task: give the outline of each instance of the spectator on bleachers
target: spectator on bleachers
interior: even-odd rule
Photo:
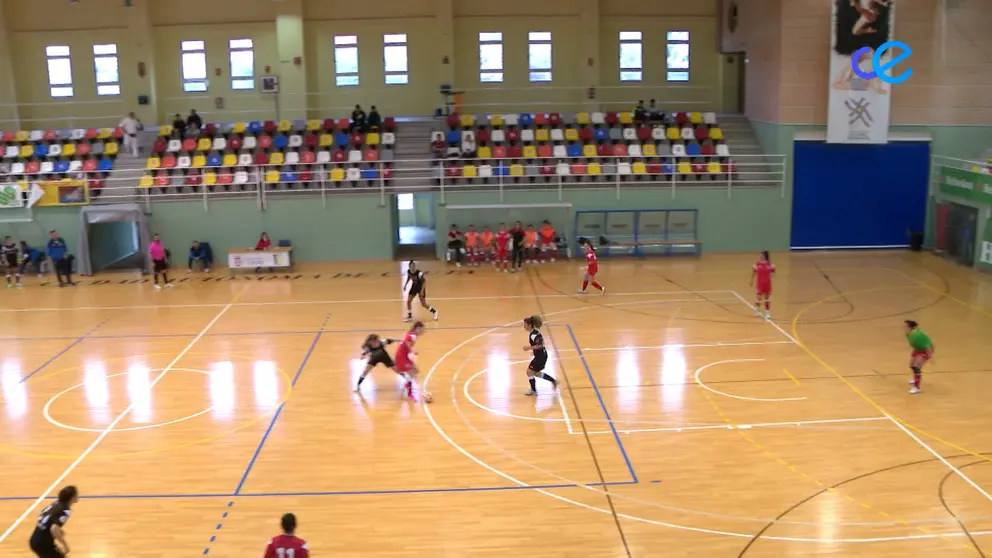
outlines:
[[[647,119],[647,110],[644,105],[644,100],[639,100],[637,105],[633,111],[633,120],[635,123],[642,124],[646,123]]]
[[[463,137],[461,144],[461,157],[473,159],[477,157],[477,147],[474,135],[467,135]]]
[[[367,120],[366,112],[357,104],[351,114],[351,131],[358,130],[364,130],[366,126]]]
[[[124,119],[122,119],[119,125],[123,133],[124,150],[131,153],[133,157],[139,157],[139,149],[138,132],[143,129],[143,125],[137,117],[134,112],[130,112]]]
[[[179,113],[176,113],[172,124],[173,129],[173,133],[180,139],[185,139],[185,134],[186,122]]]
[[[439,159],[445,157],[447,144],[443,136],[436,136],[431,145],[432,152],[434,157]]]
[[[651,122],[662,122],[663,120],[662,114],[660,108],[657,107],[655,99],[651,99],[649,103],[648,112],[648,117]]]
[[[198,134],[203,126],[203,122],[201,118],[197,113],[195,109],[191,109],[188,117],[186,121],[186,126],[188,130]]]
[[[382,124],[382,118],[376,107],[377,106],[372,105],[367,120],[368,125],[370,129],[378,129]]]
[[[188,268],[187,273],[192,273],[194,264],[197,263],[202,266],[204,274],[210,272],[211,261],[210,256],[206,246],[202,245],[197,241],[193,241],[189,251],[188,260]]]

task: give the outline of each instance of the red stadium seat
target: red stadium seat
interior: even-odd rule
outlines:
[[[316,154],[312,151],[303,151],[300,157],[301,163],[306,164],[310,164],[315,163],[316,159]]]
[[[384,179],[388,180],[393,178],[393,169],[391,166],[387,165],[382,169],[382,175]]]
[[[618,122],[618,118],[617,113],[613,112],[608,112],[605,117],[605,121],[608,126],[615,126]]]
[[[115,127],[112,132],[112,137],[119,140],[123,138],[124,134],[123,130],[119,127]]]
[[[344,163],[347,159],[347,155],[344,150],[338,149],[333,152],[332,157],[332,161],[336,163]]]
[[[176,156],[169,154],[163,157],[161,161],[161,168],[168,169],[175,168],[177,163]]]
[[[202,182],[202,175],[196,172],[193,172],[185,176],[185,184],[189,186],[199,186]]]
[[[264,165],[268,163],[268,154],[264,152],[259,152],[254,155],[254,164],[259,165]]]
[[[534,116],[534,124],[538,126],[546,126],[548,123],[548,118],[546,114],[542,113],[536,113]]]
[[[490,142],[490,131],[485,128],[481,128],[476,132],[475,136],[477,144],[481,145],[486,144]]]
[[[624,157],[628,155],[627,146],[621,143],[618,143],[613,146],[612,151],[612,155],[615,156]]]
[[[554,112],[549,114],[548,119],[551,126],[556,127],[561,126],[561,118],[559,113]]]
[[[83,171],[88,172],[95,172],[98,168],[98,161],[95,159],[88,159],[83,162]]]
[[[642,142],[646,141],[650,141],[652,138],[652,133],[650,127],[642,126],[637,129],[637,138]]]
[[[703,174],[707,172],[706,164],[700,161],[694,161],[691,166],[692,166],[693,173]]]
[[[258,147],[262,149],[267,149],[271,148],[273,141],[272,137],[266,134],[258,137],[257,142]]]
[[[2,137],[0,137],[0,141],[7,143],[14,142],[16,134],[12,131],[6,131],[2,133]]]
[[[680,126],[687,124],[689,122],[689,118],[687,114],[683,112],[678,112],[675,116],[676,123]]]
[[[323,125],[322,127],[324,131],[333,131],[335,127],[336,121],[333,119],[326,119],[323,121]]]
[[[164,172],[159,172],[155,177],[154,182],[156,186],[162,187],[166,187],[170,185],[170,178],[169,174]]]
[[[581,141],[584,143],[591,143],[594,139],[594,133],[592,129],[593,128],[585,127],[579,131]]]
[[[306,147],[313,148],[319,146],[319,139],[317,135],[311,133],[304,136],[304,144]]]
[[[152,153],[159,154],[164,153],[167,145],[167,142],[165,138],[157,138],[152,147]]]
[[[217,128],[216,123],[207,123],[203,130],[203,135],[210,137],[212,137],[216,134]]]
[[[313,180],[313,175],[312,171],[308,169],[300,170],[299,177],[299,181],[304,182],[309,182]]]
[[[342,131],[349,130],[351,122],[348,118],[341,118],[337,120],[337,128]]]
[[[552,145],[544,144],[539,146],[538,147],[537,152],[539,158],[551,158],[553,155]]]
[[[493,158],[499,159],[503,159],[507,157],[507,148],[501,145],[493,146]]]
[[[648,163],[647,168],[649,174],[653,174],[655,175],[662,174],[662,164],[657,161],[652,161]]]
[[[604,157],[613,155],[613,149],[610,144],[602,143],[604,144],[599,144],[598,149],[598,155]]]
[[[234,176],[230,169],[224,169],[218,174],[217,179],[218,184],[225,185],[229,185],[233,183]]]
[[[395,117],[386,117],[383,122],[383,129],[388,132],[391,132],[395,130],[396,126]]]
[[[540,166],[540,174],[547,176],[552,176],[556,174],[556,167],[553,161],[547,160]]]
[[[183,151],[190,152],[194,151],[196,148],[196,143],[197,143],[196,139],[188,138],[183,141],[182,148]]]
[[[85,130],[84,139],[90,140],[97,139],[99,133],[98,129],[94,128],[90,128]]]
[[[586,175],[586,164],[580,160],[572,163],[571,166],[571,175]]]
[[[520,139],[520,133],[518,129],[514,128],[510,128],[505,131],[505,137],[508,142],[518,142]]]
[[[355,147],[360,147],[364,144],[365,140],[365,135],[361,132],[357,130],[351,134],[350,140],[351,144]]]
[[[512,159],[517,159],[522,158],[522,146],[518,145],[511,145],[508,150],[508,157]]]
[[[269,134],[276,132],[278,128],[277,123],[273,120],[266,120],[263,125],[263,131]]]
[[[462,168],[460,165],[450,164],[445,168],[445,175],[450,178],[457,178],[462,176]]]
[[[243,142],[242,138],[239,136],[231,136],[227,141],[227,147],[232,150],[238,150],[242,148]]]
[[[694,134],[696,139],[700,141],[707,139],[708,135],[708,129],[704,126],[700,126],[694,129]]]
[[[43,140],[46,141],[55,141],[57,138],[57,134],[56,130],[46,130],[43,136]]]
[[[379,153],[377,149],[373,148],[369,148],[364,151],[363,156],[363,160],[373,162],[379,160]]]
[[[85,142],[81,142],[76,145],[76,156],[85,156],[89,154],[91,150],[91,144]]]
[[[446,123],[449,128],[457,128],[460,123],[460,117],[457,113],[453,113],[447,116]]]
[[[41,165],[40,161],[28,161],[25,166],[25,174],[38,174],[40,171]],[[93,161],[94,163],[97,161]]]
[[[701,151],[703,155],[711,156],[716,154],[715,148],[712,144],[706,143],[701,146]]]

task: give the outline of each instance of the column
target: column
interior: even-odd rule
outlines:
[[[121,45],[120,54],[121,66],[119,70],[128,107],[132,107],[138,118],[147,124],[158,122],[163,123],[170,121],[166,115],[158,115],[155,63],[153,41],[153,28],[149,10],[150,0],[135,0],[127,11],[128,31],[126,42]],[[138,96],[148,96],[148,105],[138,105]],[[133,80],[126,78],[126,76],[134,76]],[[138,87],[131,87],[132,82]]]
[[[278,4],[279,10],[276,20],[277,46],[280,65],[272,70],[279,78],[280,85],[279,98],[279,118],[284,119],[304,119],[308,117],[307,77],[306,66],[308,62],[304,56],[305,49],[303,0],[284,0]]]
[[[599,48],[600,44],[600,22],[599,0],[579,0],[580,20],[581,50],[577,54],[580,58],[579,63],[581,69],[579,73],[583,82],[586,86],[598,89],[600,85],[600,68],[601,64]],[[600,106],[598,101],[589,99],[586,91],[581,92],[584,110],[593,111],[599,110]]]
[[[7,20],[3,13],[3,3],[0,1],[0,129],[19,129],[20,127],[12,60],[7,25]]]

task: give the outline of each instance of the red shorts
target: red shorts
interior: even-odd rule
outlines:
[[[592,263],[588,265],[586,273],[590,276],[595,276],[598,272],[598,263]]]
[[[498,247],[496,250],[496,259],[502,260],[506,260],[509,256],[509,252],[507,248],[502,248]]]
[[[408,354],[397,354],[396,356],[394,368],[396,372],[403,373],[410,372],[413,368],[413,363]]]
[[[763,283],[758,283],[755,288],[757,295],[767,296],[771,295],[772,287],[770,283],[765,284]]]
[[[926,351],[913,350],[911,353],[911,359],[915,359],[919,358],[924,362],[929,361],[930,357]]]

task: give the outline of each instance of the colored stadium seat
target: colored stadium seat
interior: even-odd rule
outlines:
[[[201,154],[198,154],[194,156],[193,155],[192,160],[191,167],[196,168],[201,168],[206,166],[207,161],[205,156]]]
[[[228,145],[227,139],[221,136],[214,137],[211,148],[216,151],[222,151],[226,149]],[[236,149],[239,147],[235,147],[232,145],[231,149]],[[237,144],[240,146],[240,139]]]
[[[272,165],[279,165],[284,164],[285,160],[285,153],[276,151],[278,152],[273,152],[270,156],[268,163]]]
[[[48,157],[58,157],[62,155],[63,149],[61,144],[56,143],[49,146],[48,153]]]
[[[288,148],[295,149],[301,147],[303,144],[303,137],[299,134],[292,134],[288,136]]]
[[[83,162],[82,170],[85,172],[95,172],[98,168],[98,161],[95,159],[88,159]]]
[[[278,183],[280,179],[280,174],[278,170],[272,169],[267,169],[264,174],[264,181],[267,183]]]
[[[180,155],[177,159],[176,167],[180,169],[189,168],[192,164],[192,160],[189,155],[183,154],[185,155]]]
[[[596,157],[598,153],[597,152],[597,146],[593,144],[587,144],[582,147],[581,156],[588,157]],[[579,156],[580,154],[573,155],[570,151],[569,156]]]
[[[724,140],[724,135],[721,128],[717,127],[709,128],[709,138],[716,141]]]
[[[152,186],[154,182],[154,177],[150,174],[145,174],[140,177],[139,182],[139,187],[147,188]]]
[[[196,148],[197,151],[208,151],[213,147],[213,142],[211,138],[207,137],[202,137],[197,141]]]
[[[247,136],[243,138],[242,148],[248,150],[252,150],[258,147],[258,138],[255,136]]]

